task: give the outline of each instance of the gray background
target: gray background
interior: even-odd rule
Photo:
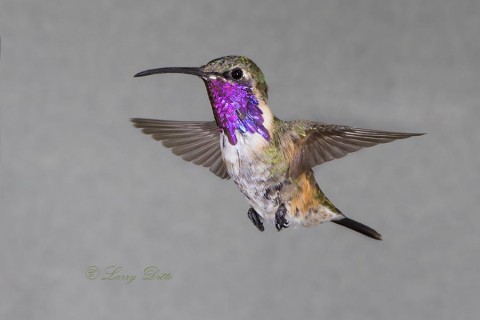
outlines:
[[[294,319],[473,319],[478,317],[480,285],[478,271],[480,235],[479,200],[480,5],[479,1],[414,0],[400,1],[138,1],[35,1],[3,0],[0,5],[0,32],[2,39],[0,70],[1,136],[0,319]],[[220,180],[205,169],[184,162],[130,125],[129,117],[208,120],[213,118],[202,81],[193,77],[173,75],[134,79],[131,75],[148,68],[168,66],[199,66],[214,58],[229,54],[249,55],[263,70],[271,89],[270,107],[282,119],[304,118],[369,128],[429,133],[425,136],[375,147],[316,168],[317,179],[326,193],[344,213],[381,231],[385,239],[380,243],[329,223],[309,229],[258,232],[246,216],[247,204],[231,182]],[[172,281],[124,281],[87,280],[85,270],[93,264],[103,270],[110,265],[121,266],[124,273],[142,275],[144,267],[153,265],[173,275]]]

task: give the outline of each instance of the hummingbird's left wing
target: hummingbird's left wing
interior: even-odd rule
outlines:
[[[399,139],[404,139],[409,137],[423,135],[423,133],[404,133],[374,130],[327,124],[319,122],[307,121],[292,121],[287,123],[298,136],[294,137],[297,147],[293,157],[292,164],[290,170],[290,176],[294,178],[299,176],[302,173],[324,162],[339,158],[365,147],[370,147],[377,144],[386,143]]]
[[[168,148],[171,148],[173,153],[181,157],[185,160],[209,168],[211,172],[223,179],[228,179],[230,178],[223,160],[220,147],[220,133],[215,121],[182,121],[160,120],[135,118],[131,120],[137,128],[143,128],[142,132],[146,134],[151,134],[154,139],[162,141],[163,145]]]

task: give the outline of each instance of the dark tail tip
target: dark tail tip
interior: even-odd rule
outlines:
[[[345,217],[345,218],[337,220],[330,220],[335,223],[351,229],[358,232],[363,234],[371,238],[378,240],[382,240],[382,235],[373,229],[363,224],[351,219]]]

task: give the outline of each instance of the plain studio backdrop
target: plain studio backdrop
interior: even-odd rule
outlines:
[[[480,143],[480,2],[439,0],[243,1],[159,1],[3,0],[0,5],[1,206],[0,225],[0,319],[473,319],[478,317],[480,289],[479,147]],[[423,136],[369,148],[314,168],[320,187],[345,214],[382,232],[385,241],[378,242],[331,223],[309,228],[258,231],[247,218],[248,205],[231,181],[222,181],[204,168],[187,163],[130,124],[130,117],[185,120],[213,120],[203,81],[191,76],[173,75],[133,78],[134,73],[150,68],[172,66],[199,66],[215,58],[232,54],[249,56],[262,68],[270,88],[269,106],[281,120],[306,119],[375,129],[429,133]],[[142,280],[146,267],[154,267],[172,279]],[[121,276],[137,276],[136,280],[108,280],[109,266],[117,266]]]

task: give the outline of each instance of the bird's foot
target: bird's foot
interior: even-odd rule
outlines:
[[[264,227],[259,214],[252,208],[250,208],[247,214],[249,218],[258,229],[258,230],[262,232],[264,231]]]
[[[281,204],[275,214],[275,226],[278,232],[284,228],[288,228],[289,227],[289,223],[286,219],[285,216],[287,212],[286,208],[285,208],[284,204]]]

